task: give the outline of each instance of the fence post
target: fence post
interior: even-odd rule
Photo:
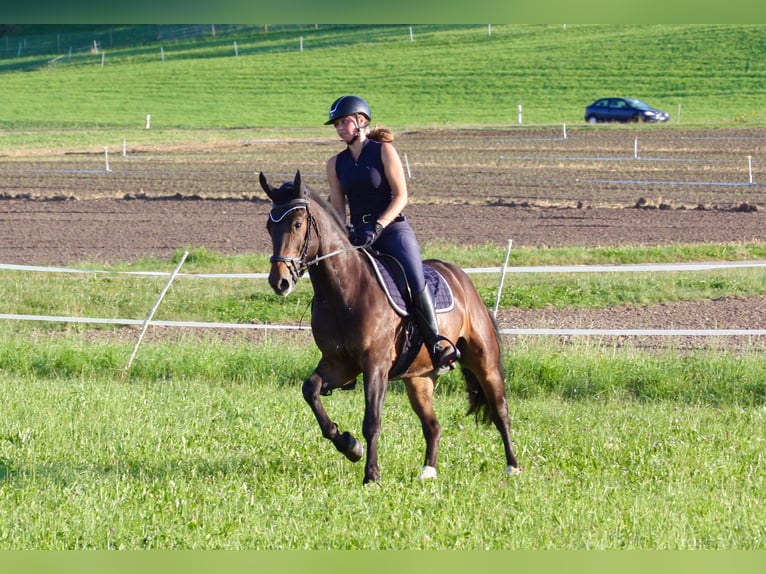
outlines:
[[[142,330],[131,354],[127,364],[124,370],[125,374],[127,374],[137,353],[139,347],[151,321],[164,297],[188,255],[188,251],[183,253],[183,254],[177,266],[170,276],[165,286],[161,292],[156,302],[149,315],[145,321]]]
[[[503,266],[501,271],[501,275],[497,293],[496,298],[495,304],[493,310],[493,316],[496,320],[502,289],[503,289],[504,280],[511,250],[512,240],[509,240],[505,258]]]

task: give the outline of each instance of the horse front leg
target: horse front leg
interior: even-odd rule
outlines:
[[[328,439],[335,445],[336,449],[353,462],[359,461],[364,453],[364,446],[349,432],[340,432],[337,425],[328,416],[321,401],[321,394],[323,383],[323,377],[315,370],[310,377],[304,381],[302,388],[303,397],[309,405],[316,418],[321,430],[323,437]]]
[[[364,383],[365,401],[365,410],[363,422],[363,432],[367,445],[367,456],[363,484],[379,480],[380,475],[378,463],[378,444],[381,428],[381,423],[384,400],[388,385],[387,373],[381,369],[377,369],[372,373],[365,371]]]

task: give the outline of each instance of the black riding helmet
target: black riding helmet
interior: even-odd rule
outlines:
[[[330,107],[329,112],[329,118],[325,125],[333,124],[340,118],[356,114],[361,114],[365,116],[369,122],[371,119],[371,112],[369,106],[365,100],[360,97],[353,95],[346,95],[335,100]]]

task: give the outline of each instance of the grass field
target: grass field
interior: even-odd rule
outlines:
[[[592,341],[569,344],[550,339],[521,338],[506,348],[508,391],[516,449],[525,472],[517,478],[505,478],[501,443],[495,431],[468,418],[462,380],[454,373],[440,379],[435,407],[443,429],[439,479],[422,484],[417,479],[424,451],[420,428],[400,383],[392,383],[386,404],[381,442],[381,483],[362,488],[362,470],[339,455],[321,436],[298,388],[319,357],[308,333],[265,335],[256,341],[245,337],[210,334],[160,335],[144,343],[129,373],[124,371],[138,331],[124,337],[110,329],[4,322],[0,336],[0,399],[4,415],[0,425],[0,538],[3,549],[305,549],[585,549],[628,548],[679,549],[764,549],[763,464],[766,371],[760,352],[730,353],[711,351],[687,353],[604,347]],[[149,306],[135,277],[42,281],[4,272],[1,288],[12,308],[86,313],[109,307],[119,317]],[[262,322],[293,320],[304,314],[311,294],[305,289],[287,301],[215,280],[203,286],[197,281],[169,296],[167,312],[187,317],[236,320],[259,308]],[[343,429],[359,432],[363,401],[359,390],[326,398],[327,408]],[[259,265],[250,258],[230,259],[199,252],[190,265],[197,272]],[[662,260],[677,248],[666,251],[583,252],[579,257]],[[550,253],[530,251],[516,255],[525,263],[577,258],[577,250]],[[562,304],[545,284],[527,286],[543,303]],[[602,296],[625,289],[621,278],[596,290]],[[480,250],[464,261],[474,265],[490,256]],[[739,278],[723,290],[736,290],[748,282]],[[157,262],[145,261],[129,269],[154,268]],[[645,287],[673,297],[673,279],[666,290]],[[708,256],[722,248],[710,245]]]
[[[517,124],[518,106],[523,105],[524,124],[582,123],[585,106],[598,97],[615,94],[636,96],[670,112],[673,122],[689,125],[762,125],[764,121],[762,94],[766,85],[763,26],[703,25],[505,25],[488,28],[477,26],[415,26],[411,42],[408,27],[312,27],[183,41],[147,41],[139,46],[109,48],[49,67],[47,62],[67,49],[32,59],[9,57],[0,60],[5,105],[0,129],[45,129],[142,128],[149,113],[152,127],[168,129],[320,128],[329,104],[340,94],[362,92],[373,108],[376,121],[399,127]]]
[[[763,405],[601,396],[563,398],[557,391],[526,399],[511,393],[511,417],[523,474],[510,480],[503,476],[502,450],[495,432],[464,417],[466,399],[449,381],[437,392],[437,410],[443,429],[439,480],[421,484],[417,480],[423,449],[419,425],[401,388],[394,384],[388,396],[381,441],[382,480],[379,485],[361,488],[361,470],[344,459],[321,437],[288,369],[281,369],[278,360],[307,365],[278,347],[239,350],[252,376],[241,382],[221,380],[222,366],[231,357],[217,349],[202,353],[198,344],[147,351],[158,366],[171,355],[188,359],[202,354],[212,362],[211,377],[138,377],[126,383],[109,376],[4,376],[0,388],[4,414],[0,427],[0,547],[7,549],[195,549],[554,549],[652,548],[657,549],[763,549],[766,518],[763,500]],[[329,410],[343,428],[356,429],[362,420],[360,392],[338,393],[327,400]],[[752,362],[753,374],[763,380],[762,362]],[[101,356],[105,350],[89,348],[80,352]],[[273,368],[271,377],[255,373]]]

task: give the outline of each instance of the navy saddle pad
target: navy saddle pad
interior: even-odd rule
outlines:
[[[378,279],[392,306],[397,313],[402,316],[409,316],[408,305],[400,287],[404,282],[403,270],[398,262],[392,257],[379,254],[372,254],[366,250],[364,250],[370,261]],[[450,312],[454,307],[454,298],[451,288],[443,276],[437,270],[424,263],[424,272],[427,286],[430,286],[434,301],[434,306],[437,313]]]

